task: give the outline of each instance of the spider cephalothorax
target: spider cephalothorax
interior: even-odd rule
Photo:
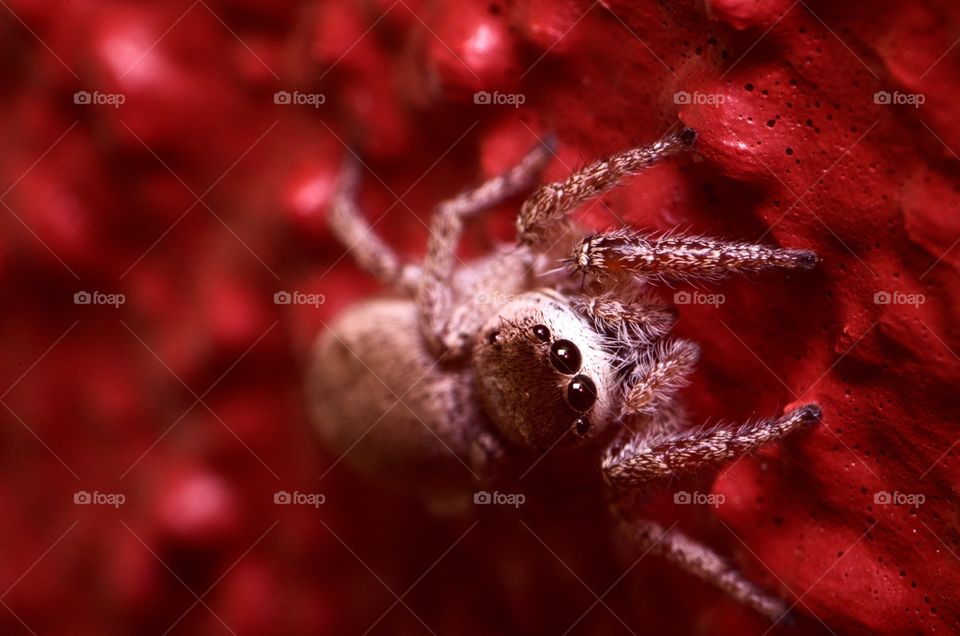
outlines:
[[[514,444],[541,449],[549,448],[570,431],[572,439],[594,436],[606,428],[616,416],[618,399],[613,362],[604,340],[564,298],[551,290],[538,290],[521,295],[501,307],[480,332],[474,352],[477,385],[485,410],[501,433]]]
[[[346,169],[330,215],[331,226],[359,262],[397,292],[394,298],[366,301],[342,315],[318,340],[309,384],[317,426],[329,448],[376,479],[417,492],[437,510],[450,510],[509,457],[562,451],[591,459],[609,490],[610,510],[645,550],[655,551],[775,620],[783,614],[787,605],[757,587],[706,547],[679,533],[633,516],[627,503],[655,481],[713,468],[819,420],[820,408],[809,405],[735,428],[690,428],[676,394],[687,382],[700,350],[691,342],[668,335],[677,314],[646,290],[653,281],[680,279],[714,280],[730,273],[778,268],[807,269],[817,262],[814,252],[676,234],[655,236],[627,228],[582,237],[567,217],[570,211],[656,161],[691,147],[697,134],[687,128],[647,146],[626,151],[587,166],[565,180],[536,188],[519,210],[517,245],[457,268],[456,248],[466,219],[533,187],[552,152],[546,143],[535,148],[515,168],[439,205],[434,214],[426,257],[421,265],[403,264],[373,232],[355,206],[356,165]],[[558,245],[571,268],[585,275],[582,287],[570,287],[569,278],[553,268]]]

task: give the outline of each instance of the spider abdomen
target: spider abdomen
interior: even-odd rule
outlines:
[[[312,413],[318,430],[335,459],[341,458],[375,480],[407,490],[414,489],[440,496],[471,488],[471,473],[460,463],[469,461],[470,448],[479,433],[481,415],[476,407],[471,370],[440,365],[428,350],[420,332],[416,304],[404,299],[382,299],[364,302],[343,312],[320,338],[316,346],[308,386]]]

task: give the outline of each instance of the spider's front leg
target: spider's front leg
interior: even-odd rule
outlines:
[[[586,274],[617,276],[623,274],[637,277],[672,278],[689,279],[696,278],[715,279],[735,272],[754,272],[769,268],[808,269],[814,266],[818,259],[814,251],[793,249],[780,249],[757,244],[732,242],[701,236],[672,235],[654,239],[636,230],[621,229],[584,237],[575,248],[570,261],[575,269]]]
[[[553,155],[549,142],[536,145],[514,168],[440,204],[433,213],[426,255],[422,267],[422,274],[416,298],[420,310],[422,330],[429,345],[436,355],[446,354],[455,357],[464,353],[465,344],[453,330],[456,326],[451,319],[453,310],[452,280],[457,249],[465,220],[475,214],[493,207],[533,186],[537,176]]]

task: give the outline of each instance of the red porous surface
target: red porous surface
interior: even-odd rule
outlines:
[[[759,584],[789,600],[793,615],[769,634],[947,634],[960,632],[959,361],[960,171],[960,7],[950,1],[833,3],[820,0],[630,1],[626,0],[352,1],[7,2],[1,10],[0,217],[2,488],[0,495],[0,631],[11,634],[222,633],[248,634],[589,633],[767,634],[770,624],[712,589],[614,537],[596,491],[553,491],[549,460],[533,470],[521,509],[484,509],[477,519],[435,519],[410,499],[358,477],[342,459],[319,448],[306,417],[301,381],[311,341],[338,312],[378,290],[325,228],[325,215],[339,167],[352,148],[366,163],[360,202],[377,231],[407,259],[422,255],[431,205],[503,169],[546,133],[556,134],[559,150],[545,177],[553,180],[617,150],[651,141],[680,122],[699,131],[696,152],[660,165],[577,214],[588,227],[679,228],[725,238],[816,250],[823,261],[813,271],[730,279],[714,286],[663,288],[666,297],[687,290],[697,303],[681,305],[678,333],[702,343],[702,362],[685,395],[695,422],[739,422],[812,401],[822,405],[824,422],[696,482],[670,486],[712,496],[717,505],[679,508],[667,492],[649,511],[714,545]],[[517,201],[471,227],[463,254],[476,254],[510,234]],[[324,504],[275,504],[280,491],[324,495]],[[124,295],[119,306],[74,303],[79,292]],[[315,294],[316,304],[275,304],[281,291]]]

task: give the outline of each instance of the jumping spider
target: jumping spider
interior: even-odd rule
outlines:
[[[686,128],[646,146],[628,150],[583,168],[563,181],[538,187],[522,206],[517,220],[518,242],[463,266],[455,253],[466,220],[533,187],[553,151],[546,142],[535,147],[511,170],[438,205],[433,215],[427,252],[422,265],[404,264],[370,228],[354,203],[359,171],[354,163],[345,168],[330,214],[331,227],[361,265],[395,290],[395,295],[361,303],[342,314],[318,339],[309,384],[314,416],[326,445],[378,480],[424,493],[435,505],[464,495],[466,471],[482,482],[491,478],[507,459],[518,455],[557,452],[591,453],[608,489],[611,510],[643,550],[650,549],[776,621],[784,614],[787,604],[757,587],[706,546],[654,522],[632,518],[627,502],[660,478],[682,476],[732,460],[820,419],[820,408],[813,404],[735,428],[689,428],[674,394],[685,384],[699,353],[691,341],[666,337],[676,318],[668,306],[645,291],[650,282],[666,279],[714,279],[726,274],[771,268],[811,268],[818,259],[813,252],[683,235],[650,236],[628,228],[583,237],[567,214],[657,161],[691,147],[697,134]],[[585,275],[581,282],[554,268],[557,254],[566,254],[568,267]]]

